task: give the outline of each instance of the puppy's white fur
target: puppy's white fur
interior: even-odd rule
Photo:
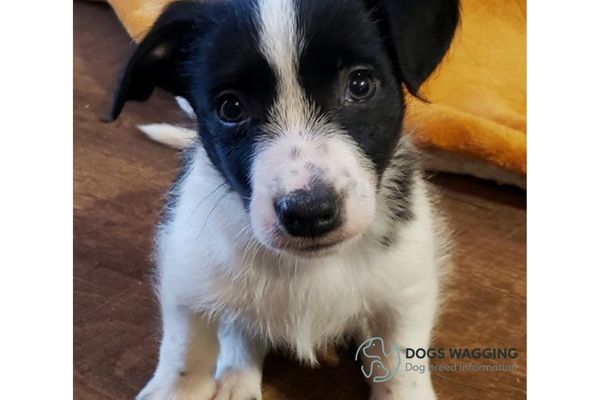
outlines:
[[[214,386],[213,368],[216,360],[218,378],[231,373],[247,384],[231,389],[259,397],[262,358],[265,346],[284,346],[290,348],[302,359],[315,363],[315,350],[339,341],[346,335],[353,335],[358,341],[377,335],[401,347],[428,347],[436,310],[441,272],[446,259],[439,227],[429,201],[425,184],[418,177],[412,200],[415,217],[397,230],[396,245],[383,252],[372,240],[380,234],[388,211],[382,198],[376,219],[369,232],[334,255],[309,260],[278,255],[264,249],[253,236],[248,217],[238,196],[228,190],[221,176],[213,167],[202,148],[198,147],[188,174],[179,187],[179,203],[169,224],[162,227],[158,236],[158,288],[162,309],[164,327],[160,361],[155,376],[140,397],[144,399],[165,398],[163,393],[180,393],[193,377],[195,386],[188,390],[203,399],[198,393],[210,392]],[[401,399],[434,399],[428,374],[400,374],[395,380],[373,385],[375,392],[388,386],[394,395],[379,398]],[[212,324],[220,324],[221,351],[218,360],[213,359],[217,353],[216,328]],[[194,320],[206,318],[202,324]],[[201,354],[194,359],[195,351]]]
[[[261,0],[258,12],[261,25],[261,47],[277,75],[279,91],[268,126],[277,139],[265,144],[256,155],[252,172],[254,191],[249,214],[237,193],[232,192],[201,146],[195,146],[185,175],[175,189],[178,200],[167,223],[160,228],[157,239],[158,288],[163,320],[163,335],[158,368],[137,399],[229,399],[240,400],[259,399],[263,357],[269,347],[282,347],[293,351],[300,360],[316,363],[315,351],[352,337],[359,343],[373,336],[378,336],[402,349],[428,347],[437,308],[441,275],[445,264],[444,235],[432,210],[425,183],[417,173],[409,202],[414,217],[395,224],[396,229],[388,233],[392,211],[386,197],[394,172],[386,171],[378,192],[368,167],[362,166],[360,151],[342,140],[333,127],[315,117],[316,112],[306,100],[297,79],[297,52],[302,46],[301,33],[296,31],[293,0]],[[265,190],[283,168],[277,159],[296,146],[322,169],[335,167],[324,157],[318,157],[317,134],[310,135],[316,128],[320,134],[333,132],[327,145],[348,156],[344,164],[363,192],[355,193],[356,199],[373,197],[365,209],[353,208],[353,216],[365,215],[352,240],[341,245],[334,253],[315,258],[305,258],[269,249],[269,235],[261,236],[260,220],[271,224],[274,217],[264,214],[272,204],[272,193]],[[425,366],[425,374],[413,374],[402,370],[393,380],[372,385],[372,399],[435,400],[426,360],[414,360]],[[186,147],[194,141],[191,132],[161,125],[141,128],[151,138],[178,148]],[[393,245],[383,248],[376,240],[385,234]],[[338,185],[343,174],[333,170],[331,180]],[[397,148],[402,151],[411,146],[405,138]],[[297,185],[291,176],[282,186]]]

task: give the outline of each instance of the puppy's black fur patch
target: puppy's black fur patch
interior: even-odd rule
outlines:
[[[358,1],[332,0],[328,1],[310,0],[300,2],[298,16],[300,29],[303,33],[304,48],[300,57],[300,80],[308,96],[330,120],[338,124],[361,148],[374,165],[378,174],[382,174],[393,152],[400,135],[404,104],[400,89],[400,83],[395,80],[391,63],[386,53],[375,22],[370,19],[368,11],[363,3]],[[373,73],[377,86],[375,95],[370,101],[350,103],[344,101],[344,95],[348,74],[353,67],[369,68]]]

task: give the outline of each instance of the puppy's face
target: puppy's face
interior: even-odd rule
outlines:
[[[378,184],[399,139],[404,106],[400,88],[403,82],[410,86],[402,76],[394,47],[389,45],[395,32],[381,29],[381,8],[360,0],[301,1],[291,0],[254,0],[199,3],[179,2],[169,8],[140,48],[148,43],[143,62],[130,62],[123,79],[134,89],[120,93],[124,99],[140,99],[149,96],[138,76],[143,74],[155,84],[187,98],[198,117],[200,138],[211,160],[246,206],[255,236],[268,248],[304,256],[324,254],[367,230],[375,217]]]

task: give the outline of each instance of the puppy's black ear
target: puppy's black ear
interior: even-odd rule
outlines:
[[[202,20],[202,5],[192,1],[177,1],[168,6],[133,53],[122,72],[113,100],[112,106],[107,121],[114,121],[120,114],[126,102],[130,100],[141,101],[147,100],[151,95],[155,87],[159,87],[179,96],[187,97],[188,89],[188,80],[185,76],[185,65],[192,55],[191,47],[198,36],[205,27]]]
[[[459,21],[459,0],[370,0],[371,4],[376,3],[376,10],[379,14],[379,23],[388,46],[388,50],[394,55],[398,63],[396,67],[403,82],[411,94],[418,96],[419,87],[432,73],[441,61],[448,49],[452,40]]]

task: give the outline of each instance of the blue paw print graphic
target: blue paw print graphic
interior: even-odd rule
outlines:
[[[365,377],[373,382],[384,382],[390,380],[398,373],[400,366],[400,353],[398,348],[392,344],[387,351],[384,341],[381,337],[374,337],[365,341],[359,346],[355,355],[355,361],[358,361],[360,356],[362,362],[361,371]]]

